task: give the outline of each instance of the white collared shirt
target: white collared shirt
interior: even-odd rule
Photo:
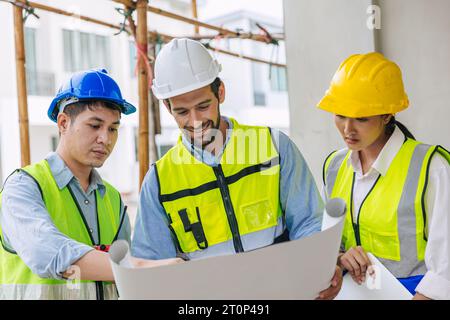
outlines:
[[[438,154],[432,157],[430,165],[428,185],[425,197],[425,202],[428,225],[427,229],[428,239],[425,255],[425,263],[428,270],[422,280],[417,287],[416,291],[432,299],[450,299],[450,166],[446,160]],[[354,219],[356,219],[362,202],[369,192],[380,174],[384,176],[393,160],[403,144],[405,136],[397,126],[393,133],[369,170],[363,175],[358,152],[351,152],[348,164],[352,166],[355,172],[355,181],[353,193],[353,210]]]

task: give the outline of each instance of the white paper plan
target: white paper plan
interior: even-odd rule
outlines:
[[[323,231],[308,237],[273,245],[257,250],[231,255],[208,258],[172,265],[141,269],[125,267],[120,264],[129,252],[128,242],[124,241],[117,241],[111,246],[110,253],[112,267],[120,299],[158,299],[177,300],[188,299],[192,300],[227,299],[239,300],[246,299],[313,299],[317,297],[319,292],[329,287],[330,281],[334,274],[343,226],[342,218],[337,224]]]
[[[359,286],[348,273],[344,276],[342,288],[335,300],[411,300],[413,295],[399,282],[373,254],[368,253],[369,258],[374,266],[375,276],[366,275],[366,282]]]

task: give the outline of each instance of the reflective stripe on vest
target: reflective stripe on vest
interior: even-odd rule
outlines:
[[[3,243],[0,249],[0,296],[6,299],[24,299],[28,297],[35,299],[61,299],[73,297],[101,298],[110,299],[117,297],[115,290],[106,289],[113,284],[99,282],[81,281],[79,286],[73,290],[72,281],[42,278],[32,272],[15,252],[7,248]],[[67,186],[60,190],[54,179],[47,161],[42,161],[21,169],[35,180],[41,192],[45,206],[53,222],[59,231],[71,239],[90,246],[94,245],[91,235],[84,221],[84,217],[75,198]],[[96,198],[99,238],[100,244],[111,244],[118,231],[121,205],[120,193],[104,181],[106,189],[105,194],[102,198],[96,190]],[[96,288],[97,294],[92,296],[92,287]],[[0,238],[3,232],[0,225]],[[0,194],[0,206],[1,204],[1,192]]]
[[[393,160],[385,176],[380,176],[362,204],[357,220],[353,221],[352,204],[352,193],[354,181],[354,172],[352,166],[348,165],[349,151],[343,150],[333,154],[325,163],[324,174],[325,178],[327,197],[340,197],[344,199],[350,209],[347,213],[343,236],[343,243],[346,249],[358,245],[356,236],[360,233],[360,243],[366,251],[371,252],[380,259],[387,268],[397,277],[407,277],[426,273],[424,261],[426,242],[425,232],[426,228],[426,214],[424,206],[424,199],[428,177],[429,164],[434,153],[439,152],[450,161],[450,156],[443,148],[429,146],[407,139]]]
[[[329,155],[325,161],[324,168],[326,168],[324,171],[324,181],[326,189],[326,199],[329,199],[328,195],[331,195],[333,186],[334,186],[337,175],[342,162],[347,154],[347,149],[336,151]]]
[[[164,157],[157,161],[155,166],[160,188],[160,201],[168,217],[170,229],[179,251],[187,253],[189,257],[194,258],[223,253],[239,252],[270,244],[283,228],[278,227],[283,221],[279,198],[279,155],[273,142],[270,130],[266,127],[244,126],[237,123],[234,119],[230,119],[233,123],[233,131],[222,155],[220,164],[216,167],[210,167],[195,158],[179,139],[178,144],[168,151]],[[255,234],[259,232],[264,236],[263,240]],[[270,229],[276,230],[276,232],[266,232]],[[255,242],[244,240],[254,238]]]
[[[0,300],[97,300],[97,287],[94,282],[80,283],[75,283],[67,282],[63,284],[8,284],[0,286]],[[118,299],[117,290],[115,284],[104,283],[103,288],[105,297],[108,297],[108,300],[114,300]]]

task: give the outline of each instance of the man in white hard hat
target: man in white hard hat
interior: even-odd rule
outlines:
[[[284,134],[271,128],[244,125],[220,114],[220,105],[225,99],[225,85],[218,77],[221,67],[201,43],[187,39],[174,39],[161,50],[155,62],[155,76],[152,89],[156,97],[162,100],[182,132],[177,144],[152,166],[144,180],[140,196],[138,214],[132,246],[132,254],[137,257],[155,259],[175,257],[181,254],[190,259],[237,253],[252,250],[290,239],[297,239],[320,231],[323,204],[308,166],[294,143]],[[320,293],[320,299],[330,299],[336,296],[342,284],[342,271],[337,267],[329,288]]]

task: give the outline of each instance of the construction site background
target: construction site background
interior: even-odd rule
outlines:
[[[138,106],[138,83],[136,73],[136,48],[133,37],[125,32],[115,36],[116,30],[50,12],[35,10],[40,19],[30,15],[25,22],[25,43],[31,162],[39,161],[56,148],[58,141],[57,127],[47,117],[47,109],[60,84],[74,72],[91,68],[106,68],[120,86],[124,97],[132,103]],[[223,114],[234,117],[243,123],[267,125],[289,133],[289,114],[286,69],[246,60],[214,52],[223,67],[221,76],[227,87],[227,98],[221,109]],[[3,40],[0,55],[1,76],[0,81],[0,182],[4,180],[12,171],[20,166],[20,146],[14,39],[13,5],[0,1],[0,25]],[[233,30],[242,30],[260,33],[256,23],[261,24],[271,32],[283,33],[283,16],[282,1],[227,1],[218,6],[215,0],[197,1],[199,20]],[[118,140],[114,151],[103,167],[99,170],[103,178],[118,188],[129,208],[133,225],[139,189],[138,137],[138,113],[128,117],[123,117]],[[88,1],[39,0],[38,3],[119,25],[125,18],[114,9],[124,7],[111,1]],[[284,43],[275,46],[249,40],[218,38],[204,41],[219,48],[276,62],[285,63]],[[148,12],[148,29],[174,36],[185,36],[194,35],[194,26]],[[162,131],[156,138],[158,156],[163,155],[177,140],[179,131],[173,119],[161,103],[160,110]],[[151,0],[150,5],[187,17],[192,17],[191,0]],[[200,34],[216,34],[208,30],[200,27]]]

